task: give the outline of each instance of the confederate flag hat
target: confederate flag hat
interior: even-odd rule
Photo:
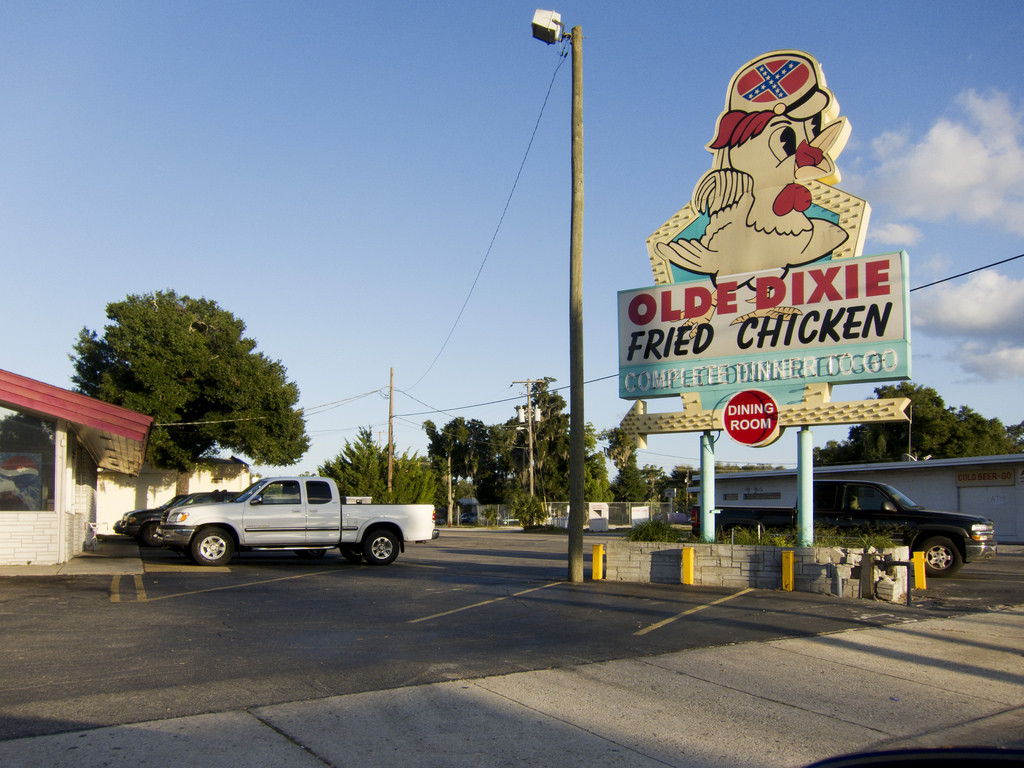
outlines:
[[[750,61],[735,74],[730,84],[727,98],[726,109],[747,112],[771,111],[800,120],[806,119],[825,111],[835,100],[825,86],[824,77],[816,61],[806,53],[795,51],[775,51]]]

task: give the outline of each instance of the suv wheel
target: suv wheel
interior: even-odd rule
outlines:
[[[963,564],[962,556],[951,540],[945,537],[938,536],[927,539],[920,548],[924,553],[926,575],[933,577],[949,577],[959,571]]]
[[[138,536],[138,542],[142,545],[148,547],[160,547],[163,542],[155,536],[159,523],[155,521],[143,525]]]

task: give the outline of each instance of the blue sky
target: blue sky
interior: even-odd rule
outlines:
[[[570,188],[570,67],[558,48],[532,39],[529,25],[536,5],[517,2],[130,2],[52,3],[35,0],[0,6],[0,247],[6,291],[0,309],[5,333],[0,367],[59,386],[70,386],[72,346],[80,328],[103,329],[106,303],[161,289],[212,299],[245,321],[261,352],[282,362],[300,388],[313,448],[295,469],[313,471],[366,425],[386,438],[388,369],[395,368],[395,435],[399,450],[425,453],[424,419],[441,424],[456,416],[500,423],[524,400],[521,379],[551,377],[568,387],[568,264]],[[816,56],[853,132],[838,163],[842,189],[867,199],[873,208],[864,254],[907,249],[912,287],[1024,253],[1024,88],[1021,83],[1024,6],[1017,2],[884,2],[838,3],[590,2],[555,5],[567,26],[582,26],[585,129],[584,317],[586,419],[602,430],[616,426],[632,403],[618,399],[616,292],[653,283],[644,240],[685,204],[711,159],[707,150],[729,79],[742,64],[769,50],[797,48]],[[936,388],[950,406],[966,405],[1010,425],[1024,420],[1023,259],[911,294],[914,381]],[[697,435],[652,437],[639,462],[666,466],[698,462]],[[769,448],[751,449],[724,438],[717,444],[720,461],[796,463],[795,432]],[[836,387],[835,400],[869,398],[872,386]],[[845,428],[815,429],[815,444],[846,436]]]

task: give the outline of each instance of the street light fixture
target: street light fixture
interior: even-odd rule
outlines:
[[[532,22],[533,37],[548,44],[552,44],[561,41],[564,36],[564,27],[561,22],[561,17],[558,12],[537,9]]]
[[[570,487],[568,538],[569,582],[583,582],[583,531],[586,520],[584,480],[585,464],[585,445],[582,295],[583,172],[582,67],[582,28],[576,25],[567,36],[559,12],[538,9],[535,13],[532,26],[534,37],[548,44],[556,43],[567,37],[571,40],[572,58],[572,202],[571,206],[569,331],[570,361]]]

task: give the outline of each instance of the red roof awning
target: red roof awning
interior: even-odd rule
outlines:
[[[40,416],[63,419],[71,423],[83,444],[100,467],[135,475],[140,471],[144,458],[150,430],[153,422],[152,417],[0,369],[0,405],[33,413]]]

